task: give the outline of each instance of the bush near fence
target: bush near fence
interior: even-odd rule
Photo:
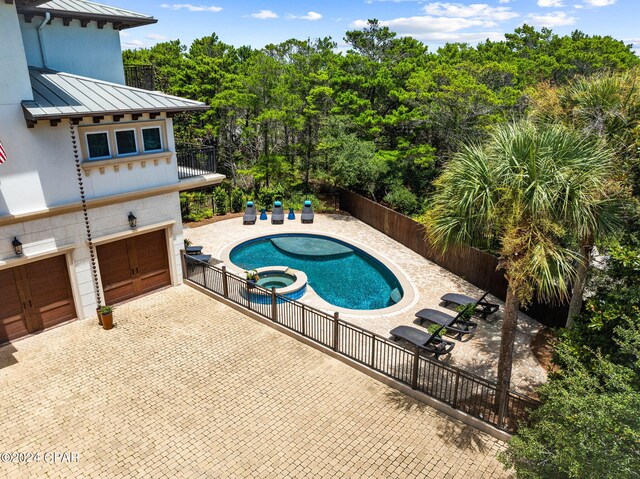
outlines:
[[[504,301],[507,289],[507,282],[502,272],[497,270],[498,258],[490,254],[472,247],[464,246],[448,250],[445,254],[437,252],[427,244],[424,225],[408,217],[350,191],[342,189],[340,193],[340,209],[345,211],[429,260],[435,263],[483,290],[488,290],[495,296]],[[561,327],[565,325],[569,305],[552,306],[534,301],[525,312],[529,316],[550,327]]]
[[[268,290],[256,285],[249,285],[246,279],[228,272],[225,267],[219,267],[185,256],[185,278],[216,294],[343,355],[376,371],[403,383],[444,403],[509,433],[515,433],[519,425],[526,422],[530,410],[539,406],[539,401],[509,390],[504,410],[498,411],[497,387],[495,383],[421,354],[416,350],[408,349],[393,341],[339,319],[338,313],[331,315],[299,302],[277,294],[275,289]],[[257,293],[270,297],[271,301],[252,301],[251,297]]]

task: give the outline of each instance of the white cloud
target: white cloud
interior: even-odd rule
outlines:
[[[259,12],[253,13],[250,16],[254,18],[261,19],[273,19],[278,18],[278,15],[274,12],[270,10],[260,10]]]
[[[555,12],[547,14],[529,14],[526,19],[527,24],[538,27],[555,27],[575,24],[576,18],[571,16],[564,12]]]
[[[612,5],[616,3],[616,0],[584,0],[585,3],[591,6],[596,7],[602,7]]]
[[[296,19],[312,21],[316,21],[321,19],[324,17],[319,13],[311,11],[310,11],[305,15],[300,16],[294,15],[288,15],[288,17],[286,18],[292,19]]]
[[[519,16],[517,13],[512,11],[510,7],[493,7],[487,4],[472,4],[466,5],[458,3],[449,3],[436,2],[424,5],[423,10],[426,14],[431,15],[447,17],[470,18],[481,19],[495,21],[505,21]]]
[[[540,7],[560,7],[564,6],[564,5],[561,0],[537,0],[537,5]]]
[[[174,10],[180,10],[184,9],[193,12],[218,12],[223,10],[223,7],[213,6],[199,6],[191,4],[160,4],[161,8],[169,9]]]
[[[510,3],[511,0],[498,0],[498,3],[501,4],[506,4]]]
[[[159,41],[163,41],[168,40],[168,37],[165,36],[160,34],[151,33],[151,34],[146,35],[146,38],[152,40]]]
[[[415,16],[413,17],[403,17],[379,22],[381,26],[386,26],[397,33],[409,35],[418,38],[420,34],[438,32],[453,32],[467,28],[477,26],[490,26],[493,22],[488,22],[478,19],[456,18],[425,16]],[[366,28],[369,23],[365,20],[357,20],[351,24],[351,28],[361,29]]]
[[[145,48],[146,44],[142,41],[138,39],[132,39],[122,43],[122,46],[128,48],[132,49],[139,48]]]

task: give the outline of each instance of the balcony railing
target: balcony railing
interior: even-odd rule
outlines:
[[[179,179],[216,173],[217,169],[216,150],[215,146],[207,146],[183,144],[179,144],[176,148],[176,152],[178,169],[178,175]]]
[[[149,90],[151,91],[158,90],[156,83],[156,75],[154,66],[150,65],[124,65],[125,83],[126,85],[131,87]]]

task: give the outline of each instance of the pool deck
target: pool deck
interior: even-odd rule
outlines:
[[[423,308],[434,308],[450,313],[453,311],[441,305],[440,297],[449,292],[460,292],[477,298],[483,292],[469,283],[412,251],[380,232],[351,216],[340,214],[316,215],[314,224],[301,224],[298,217],[296,221],[285,220],[284,225],[273,225],[268,221],[257,221],[255,225],[242,225],[242,218],[235,218],[193,228],[185,225],[185,236],[195,245],[202,245],[206,254],[211,254],[220,261],[228,255],[229,246],[263,235],[293,232],[330,235],[363,247],[385,263],[395,274],[404,276],[414,296],[402,304],[399,311],[379,313],[375,312],[352,314],[329,305],[310,289],[300,300],[305,303],[331,313],[338,310],[342,319],[388,338],[389,331],[399,325],[417,325],[414,313]],[[456,341],[456,346],[449,358],[442,358],[446,362],[490,380],[495,380],[500,346],[500,331],[504,304],[496,298],[489,295],[489,300],[501,304],[500,311],[489,320],[479,320],[479,327],[473,337],[463,341]],[[530,393],[532,389],[546,381],[546,372],[533,355],[529,346],[532,339],[542,326],[521,312],[515,342],[512,388],[522,393]],[[230,270],[243,272],[234,265],[226,263]]]

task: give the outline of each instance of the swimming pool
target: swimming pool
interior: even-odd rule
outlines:
[[[382,263],[363,251],[345,242],[319,235],[290,233],[268,236],[247,241],[236,246],[230,251],[229,260],[238,267],[248,270],[274,265],[283,265],[306,273],[308,283],[321,298],[331,304],[341,308],[363,310],[373,310],[386,308],[395,304],[401,300],[404,293],[399,281],[393,273]]]

